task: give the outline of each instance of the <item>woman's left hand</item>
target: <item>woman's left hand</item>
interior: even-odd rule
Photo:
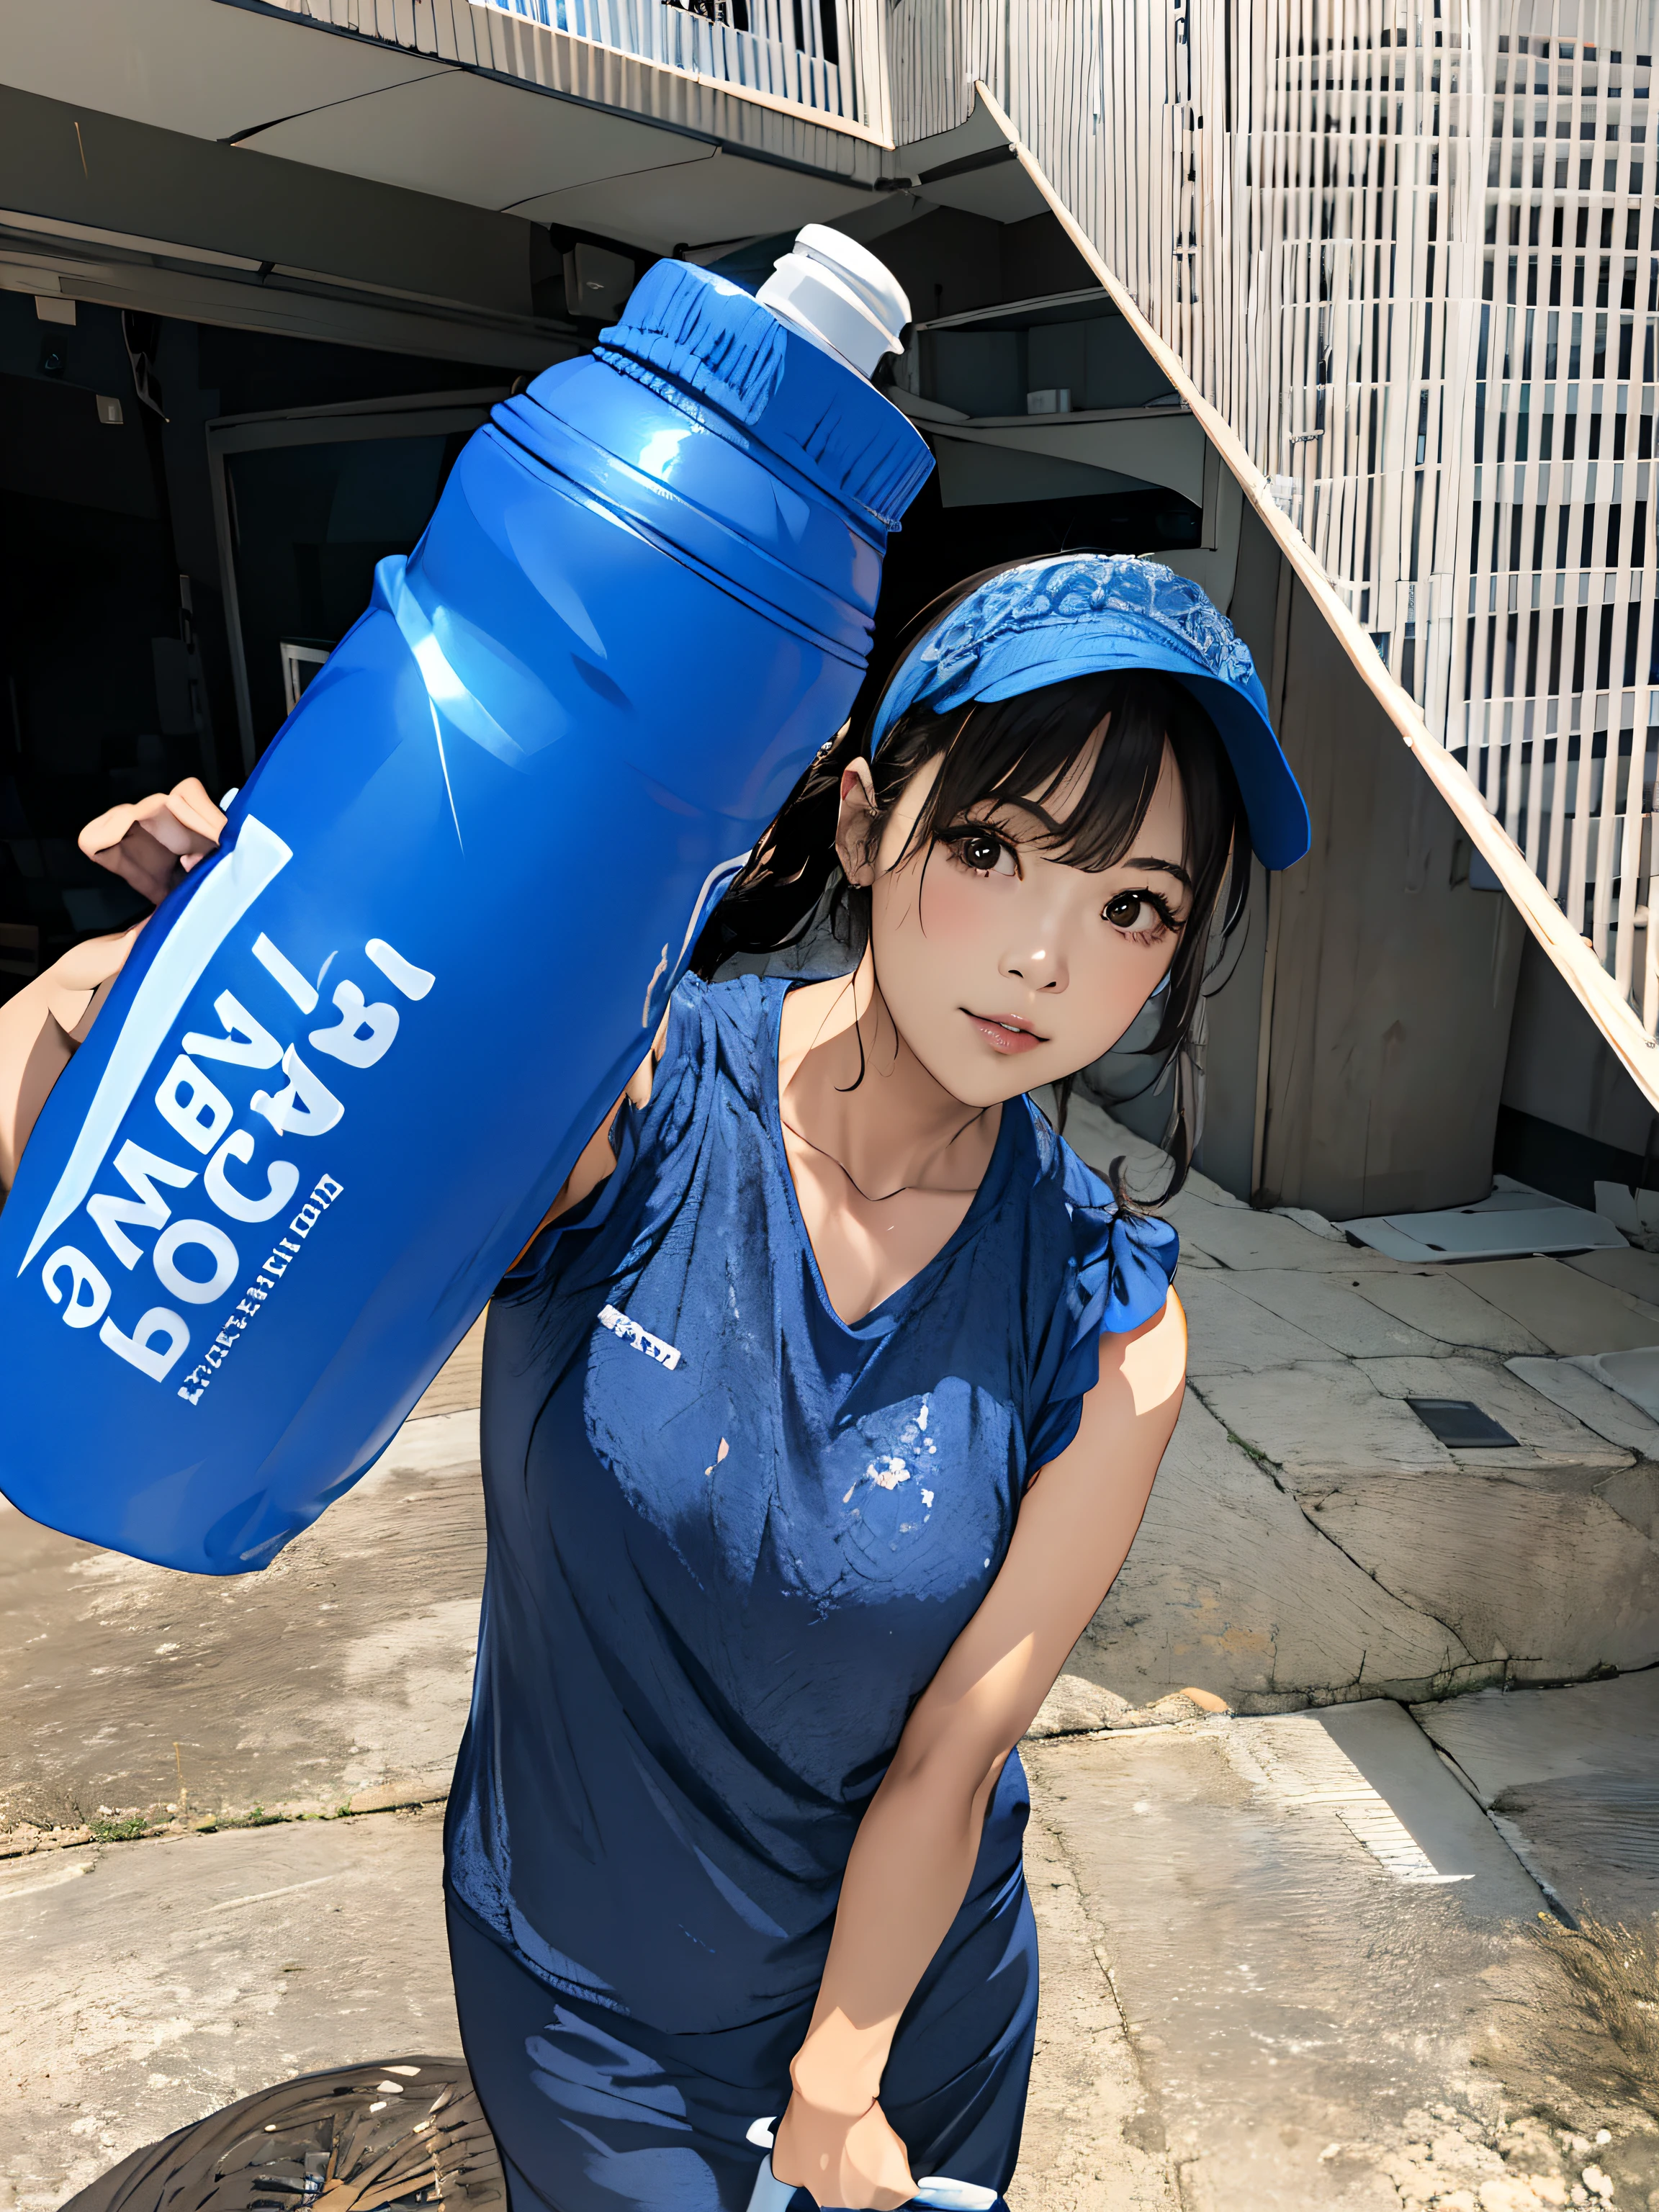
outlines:
[[[771,2166],[778,2180],[810,2191],[819,2207],[849,2208],[849,2212],[892,2212],[916,2194],[906,2148],[888,2122],[878,2100],[854,2116],[810,2103],[797,2089],[777,2129]]]

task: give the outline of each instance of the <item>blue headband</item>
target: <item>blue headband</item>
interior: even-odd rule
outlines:
[[[1000,702],[1079,676],[1135,668],[1164,672],[1191,691],[1213,720],[1241,787],[1253,848],[1268,868],[1286,868],[1308,851],[1311,836],[1306,804],[1270,726],[1267,699],[1248,648],[1198,586],[1158,562],[1091,554],[1033,561],[1001,572],[971,592],[911,648],[879,701],[870,732],[872,753],[903,714],[920,705],[936,714],[973,702]]]

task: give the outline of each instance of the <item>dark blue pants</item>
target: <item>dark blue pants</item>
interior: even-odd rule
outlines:
[[[463,2045],[476,2087],[501,2154],[512,2212],[745,2212],[763,2154],[745,2137],[757,2118],[781,2113],[789,2093],[788,2066],[809,2021],[811,2002],[731,2029],[697,2033],[667,2033],[549,1988],[452,1897],[448,1929]],[[991,1900],[980,1889],[941,1947],[900,2024],[884,2080],[883,2105],[919,2176],[942,2173],[1003,2191],[1015,2170],[1035,2033],[1037,1991],[1036,1933],[1018,1863]],[[804,2191],[791,2212],[812,2212]]]

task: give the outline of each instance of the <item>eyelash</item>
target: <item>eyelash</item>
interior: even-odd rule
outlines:
[[[1110,921],[1109,908],[1120,899],[1131,898],[1152,909],[1158,917],[1159,927],[1154,930],[1128,928],[1123,925],[1113,923],[1131,942],[1139,945],[1153,945],[1177,929],[1178,925],[1166,899],[1161,894],[1147,889],[1139,888],[1116,893],[1103,910],[1103,918]]]
[[[988,877],[995,868],[995,860],[981,866],[965,858],[964,848],[969,843],[983,841],[996,845],[999,859],[1005,854],[1013,858],[1016,872],[1020,873],[1018,848],[1006,836],[982,823],[972,823],[942,832],[940,841],[946,845],[956,862],[976,876]]]
[[[966,859],[963,848],[969,842],[982,840],[997,845],[1000,858],[1004,853],[1012,856],[1018,871],[1018,848],[1005,835],[984,823],[969,823],[942,833],[940,841],[950,848],[953,860],[970,873],[983,878],[992,874],[996,862],[980,866]],[[1167,900],[1163,894],[1144,887],[1115,893],[1107,908],[1121,899],[1133,898],[1158,915],[1158,927],[1155,929],[1131,929],[1121,924],[1112,923],[1130,942],[1140,945],[1155,945],[1166,934],[1175,933],[1179,926]],[[1109,913],[1103,909],[1102,917],[1109,920]]]

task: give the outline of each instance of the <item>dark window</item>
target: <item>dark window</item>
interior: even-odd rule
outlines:
[[[1529,616],[1525,683],[1525,692],[1528,698],[1534,696],[1540,632],[1540,613],[1534,610]]]
[[[1645,567],[1645,553],[1648,534],[1648,502],[1643,500],[1635,503],[1632,511],[1632,522],[1629,562],[1631,568],[1639,570]]]
[[[1572,694],[1580,694],[1583,690],[1586,653],[1588,609],[1580,606],[1576,614],[1574,649],[1571,685]]]
[[[1606,540],[1606,566],[1612,568],[1618,566],[1620,534],[1621,510],[1620,504],[1614,503],[1608,507]]]
[[[1535,574],[1542,570],[1547,510],[1540,506],[1535,512],[1533,548],[1532,568]]]
[[[1626,687],[1635,684],[1638,653],[1638,636],[1641,611],[1638,605],[1633,602],[1627,608],[1623,677]]]
[[[1553,611],[1547,690],[1549,696],[1559,695],[1564,618],[1564,610],[1558,608]]]
[[[1610,683],[1613,629],[1615,610],[1612,605],[1604,605],[1601,611],[1598,645],[1595,687],[1598,691],[1606,690]]]

